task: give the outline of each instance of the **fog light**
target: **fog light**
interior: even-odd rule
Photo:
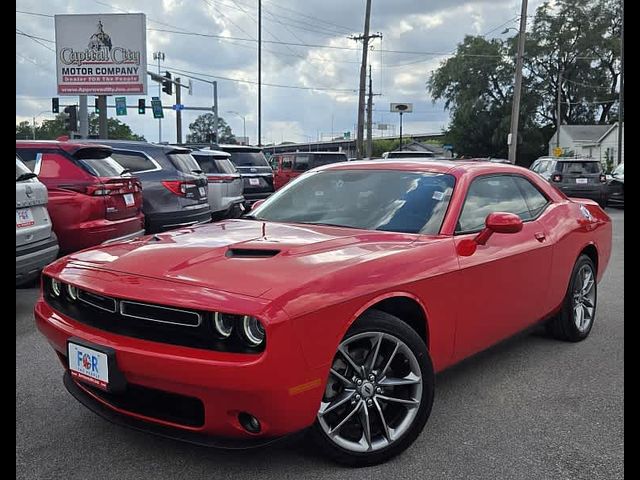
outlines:
[[[67,285],[67,292],[69,297],[72,301],[76,301],[78,297],[78,291],[77,287],[71,285]]]
[[[54,279],[51,279],[51,291],[53,296],[55,297],[59,297],[61,293],[61,282],[58,281]]]
[[[261,425],[257,418],[246,412],[241,412],[238,416],[238,420],[243,428],[250,433],[259,433],[261,429]]]

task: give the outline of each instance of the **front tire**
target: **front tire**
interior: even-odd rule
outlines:
[[[334,358],[317,418],[311,430],[312,438],[324,453],[339,463],[356,467],[379,464],[402,452],[412,444],[424,427],[431,411],[434,391],[434,375],[432,363],[424,342],[414,330],[395,316],[376,310],[371,310],[364,313],[349,330],[340,344]]]
[[[549,321],[547,328],[550,334],[557,339],[574,342],[582,341],[589,335],[595,319],[597,303],[597,290],[596,271],[593,261],[586,255],[582,254],[574,266],[569,284],[561,310],[558,315]]]

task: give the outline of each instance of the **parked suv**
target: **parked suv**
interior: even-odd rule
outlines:
[[[570,197],[588,198],[597,202],[604,209],[608,202],[608,187],[601,163],[597,159],[585,158],[541,157],[532,163],[530,169],[540,175],[558,188],[566,195]]]
[[[609,202],[611,205],[624,206],[624,163],[620,163],[612,173],[612,175],[607,179],[608,185],[609,198]]]
[[[308,170],[319,166],[328,164],[348,161],[346,154],[341,152],[296,152],[292,153],[275,154],[271,158],[271,164],[274,171],[274,186],[276,190],[280,188],[294,178]]]
[[[22,141],[16,140],[16,154],[48,189],[48,209],[59,244],[61,253],[68,253],[103,243],[133,238],[144,234],[144,216],[142,212],[142,194],[140,181],[125,171],[111,156],[112,148],[100,144],[78,143],[54,141]]]
[[[208,184],[208,197],[213,219],[218,219],[240,216],[244,211],[243,181],[236,167],[230,160],[231,154],[222,151],[212,150],[197,150],[190,152],[207,178]]]
[[[214,149],[223,151],[231,154],[230,159],[240,173],[243,181],[243,194],[245,198],[245,206],[250,207],[255,201],[269,197],[274,191],[274,178],[272,169],[260,148],[256,147],[236,145],[217,145]]]
[[[211,218],[211,211],[208,200],[207,189],[207,180],[200,167],[191,154],[191,150],[183,147],[155,144],[137,141],[113,140],[99,140],[113,147],[113,158],[123,167],[129,170],[141,180],[143,191],[143,210],[145,215],[147,233],[156,233],[180,227],[209,222]]]
[[[16,285],[26,284],[37,278],[42,268],[52,261],[57,257],[59,248],[56,235],[52,230],[52,224],[46,206],[48,199],[46,187],[37,180],[36,174],[32,172],[16,156]]]

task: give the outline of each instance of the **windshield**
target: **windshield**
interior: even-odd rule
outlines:
[[[624,163],[622,163],[614,170],[613,175],[618,176],[623,176],[624,174]]]
[[[77,161],[90,173],[95,176],[102,177],[108,177],[121,176],[125,170],[122,166],[111,157],[94,159],[84,158]]]
[[[196,171],[201,170],[201,168],[190,153],[169,153],[167,155],[171,161],[178,171],[185,173],[194,173],[194,169]]]
[[[601,169],[600,163],[596,161],[573,161],[569,162],[558,162],[557,169],[560,172],[567,174],[596,174],[600,173]]]
[[[453,176],[445,174],[384,170],[330,170],[310,173],[302,176],[275,194],[256,210],[252,217],[259,220],[312,224],[327,224],[335,226],[406,233],[438,234],[451,196],[455,180]]]
[[[262,152],[255,152],[231,151],[231,160],[236,166],[241,167],[270,167],[270,166]]]

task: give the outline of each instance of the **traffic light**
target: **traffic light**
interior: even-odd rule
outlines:
[[[166,71],[164,77],[168,80],[164,80],[162,83],[162,91],[168,95],[172,95],[173,91],[173,84],[171,81],[172,76],[170,72]]]
[[[99,99],[97,98],[95,98],[94,107],[94,112],[97,114],[101,113],[100,112],[99,103]]]
[[[64,113],[68,115],[64,120],[65,130],[69,132],[73,132],[77,131],[77,108],[74,104],[73,106],[68,106],[64,108]]]
[[[53,98],[52,99],[52,113],[59,113],[59,98],[55,97]]]
[[[144,115],[146,112],[145,98],[138,100],[138,113]]]

